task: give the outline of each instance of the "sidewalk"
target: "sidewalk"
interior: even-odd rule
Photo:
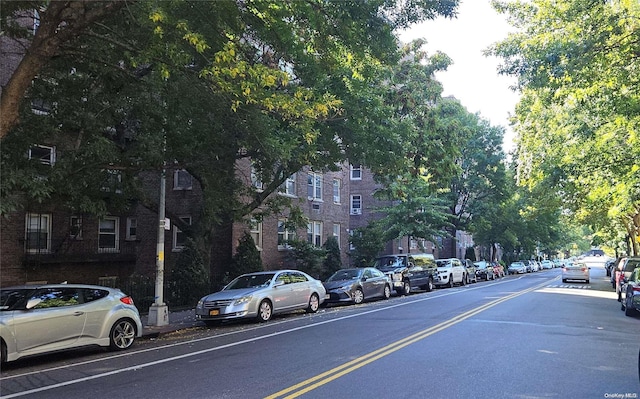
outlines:
[[[203,323],[195,320],[195,309],[192,309],[173,311],[169,308],[169,324],[162,326],[148,326],[148,314],[140,315],[143,327],[143,338],[157,338],[163,334],[165,334],[183,329],[204,325]]]

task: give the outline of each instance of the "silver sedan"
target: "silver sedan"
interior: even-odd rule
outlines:
[[[324,300],[326,292],[321,282],[303,272],[295,270],[277,270],[252,273],[239,276],[232,281],[220,291],[203,297],[197,304],[195,313],[196,319],[204,322],[209,325],[225,319],[249,318],[256,317],[261,321],[268,321],[273,314],[301,309],[305,309],[309,312],[317,312]]]
[[[12,361],[28,355],[32,355],[89,345],[98,345],[117,350],[127,349],[133,345],[135,338],[142,336],[142,325],[138,311],[131,297],[116,289],[99,286],[68,284],[25,286],[4,288],[0,290],[0,341],[2,362]]]

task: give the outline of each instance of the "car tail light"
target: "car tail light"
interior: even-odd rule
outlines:
[[[635,293],[640,293],[640,286],[633,286],[632,289],[634,292]]]
[[[583,272],[587,271],[587,268],[583,268],[585,267],[581,268],[582,273]]]
[[[128,305],[134,305],[134,302],[132,297],[130,296],[127,296],[120,298],[120,301]]]

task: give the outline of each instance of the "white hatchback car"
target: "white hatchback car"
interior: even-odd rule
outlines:
[[[569,280],[577,280],[584,281],[589,284],[590,278],[590,268],[584,263],[566,263],[562,270],[562,280],[565,284]]]
[[[117,289],[100,286],[69,284],[10,287],[0,289],[0,345],[2,362],[13,361],[22,357],[90,345],[109,347],[113,350],[123,350],[131,347],[136,337],[142,336],[142,325],[138,310],[135,306],[132,298]]]

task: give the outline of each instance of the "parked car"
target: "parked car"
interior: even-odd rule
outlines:
[[[467,283],[477,283],[478,279],[477,280],[476,268],[475,263],[468,259],[465,259],[465,263],[467,275]]]
[[[541,263],[542,269],[553,269],[554,267],[554,265],[552,261],[550,260],[542,260]]]
[[[377,269],[370,267],[364,268],[356,268],[342,269],[337,271],[323,283],[326,292],[325,303],[330,303],[349,302],[357,304],[361,303],[366,299],[381,298],[388,299],[391,294],[391,283],[388,277],[383,273]]]
[[[122,350],[130,348],[137,337],[142,336],[142,325],[138,310],[135,306],[132,298],[117,289],[100,286],[73,284],[48,284],[1,288],[0,293],[0,331],[1,359],[2,363],[16,360],[24,356],[34,355],[84,346],[95,345],[107,347],[113,350]]]
[[[456,284],[466,285],[466,269],[460,259],[454,258],[448,259],[440,259],[436,260],[437,270],[437,278],[435,281],[436,286],[445,286],[452,287]]]
[[[590,283],[590,268],[584,263],[575,262],[566,264],[562,269],[562,282],[565,283],[569,280],[578,280],[583,281],[586,283]]]
[[[275,314],[301,309],[305,309],[311,313],[316,312],[325,299],[326,291],[322,283],[303,272],[296,270],[276,270],[251,273],[238,276],[220,291],[203,297],[198,301],[195,311],[196,319],[211,325],[224,319],[256,318],[260,321],[266,322]]]
[[[629,278],[624,278],[624,283],[621,290],[622,295],[621,300],[621,309],[625,311],[625,315],[632,316],[640,310],[640,267],[637,267],[632,273]]]
[[[482,279],[487,281],[495,279],[495,272],[493,266],[489,262],[485,261],[480,261],[475,263],[476,267],[476,274],[478,278]]]
[[[627,258],[622,258],[618,266],[619,273],[616,276],[616,292],[618,297],[618,301],[621,301],[621,289],[624,279],[628,279],[631,275],[635,268],[640,267],[640,257],[625,257]]]
[[[511,274],[522,274],[527,273],[527,269],[524,263],[522,262],[512,262],[508,268],[508,273]]]
[[[612,275],[612,271],[614,267],[614,266],[617,262],[617,259],[609,258],[611,259],[608,259],[604,266],[605,267],[606,275],[606,276],[610,277]]]
[[[373,266],[388,276],[391,281],[393,290],[399,295],[409,295],[414,288],[430,291],[434,288],[434,282],[436,278],[436,267],[433,255],[429,254],[393,254],[382,256],[377,258]]]
[[[495,278],[500,278],[505,276],[506,274],[504,270],[504,267],[498,262],[494,262],[496,261],[492,262],[491,263],[494,269],[494,274]]]

